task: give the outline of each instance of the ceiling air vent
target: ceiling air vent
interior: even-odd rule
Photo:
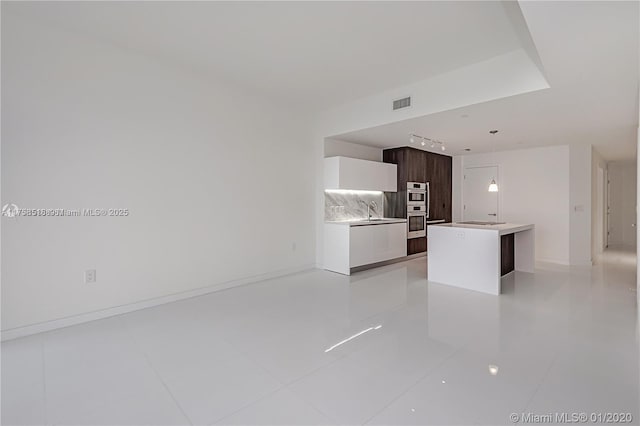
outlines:
[[[393,110],[396,110],[409,107],[411,106],[411,97],[404,97],[406,98],[398,99],[393,101]]]

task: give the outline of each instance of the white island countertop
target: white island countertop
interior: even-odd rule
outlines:
[[[535,228],[533,224],[518,224],[502,222],[494,223],[486,222],[486,224],[479,222],[472,223],[470,222],[456,222],[452,223],[435,224],[430,226],[457,228],[474,229],[489,230],[498,231],[500,235],[505,235]]]

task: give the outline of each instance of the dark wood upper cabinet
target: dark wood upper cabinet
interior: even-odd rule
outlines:
[[[443,219],[450,223],[452,216],[452,158],[448,156],[429,152],[409,147],[398,148],[383,150],[383,161],[397,165],[398,182],[398,193],[385,193],[385,216],[392,217],[406,218],[406,182],[429,182],[430,188],[430,220]]]
[[[423,183],[428,181],[427,172],[427,153],[421,150],[407,149],[406,154],[408,166],[407,171],[408,174],[407,179],[408,182],[419,182]]]
[[[408,168],[407,153],[405,149],[391,149],[383,151],[383,162],[389,163],[397,165],[397,177],[398,193],[385,193],[384,213],[385,217],[402,218],[407,218],[406,194],[408,173]]]
[[[448,156],[434,153],[428,153],[427,172],[427,179],[430,183],[430,212],[429,219],[444,219],[449,223],[452,218],[452,158]]]

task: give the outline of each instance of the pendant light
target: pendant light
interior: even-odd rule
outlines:
[[[493,177],[488,187],[488,192],[498,192],[498,186],[494,178]],[[492,130],[488,132],[492,135],[494,135],[499,131],[497,130]],[[492,147],[492,152],[494,152],[493,148]]]

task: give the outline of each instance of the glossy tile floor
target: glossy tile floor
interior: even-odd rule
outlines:
[[[536,274],[517,273],[505,281],[505,294],[497,297],[426,282],[425,258],[344,277],[324,271],[313,271],[250,285],[95,322],[2,343],[2,424],[297,424],[511,424],[510,413],[631,413],[635,425],[639,420],[639,367],[634,253],[610,251],[592,268],[540,267]]]

